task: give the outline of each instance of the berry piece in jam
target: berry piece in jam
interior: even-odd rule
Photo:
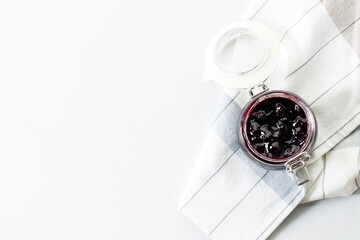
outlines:
[[[304,110],[298,105],[290,99],[279,97],[272,98],[266,99],[256,105],[250,114],[247,124],[247,131],[252,147],[259,153],[264,156],[274,158],[286,158],[292,156],[298,152],[306,140],[308,133],[307,121]]]
[[[282,155],[283,151],[283,148],[281,144],[277,141],[273,142],[272,142],[269,147],[269,151],[273,156],[277,156]]]
[[[259,152],[264,152],[265,150],[265,144],[263,143],[258,143],[254,145],[254,148]]]
[[[253,112],[252,115],[254,118],[255,119],[257,119],[259,121],[266,120],[266,113],[263,111],[261,110],[257,112]]]
[[[251,136],[252,136],[256,135],[259,131],[260,127],[260,124],[258,122],[257,123],[255,119],[252,119],[250,122],[250,127],[249,132]]]
[[[273,129],[272,138],[273,138],[277,140],[279,140],[282,136],[282,134],[281,129],[277,128],[274,130]]]
[[[294,107],[295,112],[298,114],[300,114],[301,109],[299,105],[295,104]]]
[[[276,103],[275,106],[275,108],[276,116],[281,118],[282,117],[285,115],[286,111],[286,109],[284,105],[280,103]]]
[[[299,151],[300,147],[299,145],[292,145],[286,149],[284,153],[284,154],[286,157],[294,155],[295,153]]]
[[[270,125],[267,124],[260,127],[260,139],[264,141],[264,142],[268,140],[272,135],[272,134],[271,130]]]
[[[306,123],[306,119],[299,116],[297,116],[295,120],[293,122],[293,127],[306,127],[307,121]]]

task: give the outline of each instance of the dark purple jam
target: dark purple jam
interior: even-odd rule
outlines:
[[[276,158],[286,158],[291,156],[298,152],[305,141],[307,136],[307,121],[304,110],[301,107],[291,100],[279,97],[274,97],[262,101],[251,111],[247,124],[247,133],[251,144],[255,150],[265,157]]]

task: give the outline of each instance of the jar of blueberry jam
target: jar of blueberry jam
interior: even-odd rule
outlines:
[[[261,93],[251,97],[250,101],[244,108],[239,121],[239,137],[242,148],[253,158],[269,169],[281,169],[286,168],[300,186],[309,180],[308,172],[306,166],[311,151],[313,146],[316,134],[316,123],[315,118],[309,106],[299,97],[293,93],[284,91],[269,91],[264,84],[259,84],[263,89]],[[297,173],[300,168],[304,170],[303,176],[299,177]]]
[[[224,87],[230,89],[242,90],[249,89],[250,100],[243,110],[238,125],[238,133],[241,147],[256,162],[266,168],[274,170],[285,168],[299,186],[307,182],[310,178],[307,166],[316,135],[316,123],[314,115],[309,107],[300,97],[293,93],[285,91],[269,91],[265,84],[267,80],[273,73],[280,62],[280,43],[275,33],[268,27],[262,23],[251,21],[241,21],[226,26],[215,35],[208,47],[206,54],[206,68],[204,74],[204,81],[215,81]],[[283,57],[284,61],[288,58]]]

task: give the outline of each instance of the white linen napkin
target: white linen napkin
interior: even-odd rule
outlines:
[[[206,139],[195,166],[180,206],[184,214],[213,239],[219,240],[232,239],[266,239],[299,203],[352,194],[359,186],[359,174],[360,128],[354,131],[360,125],[360,43],[359,39],[360,21],[360,3],[355,0],[324,0],[259,0],[253,1],[246,18],[264,23],[274,30],[282,44],[280,64],[266,83],[271,89],[287,90],[298,94],[310,105],[317,119],[318,133],[311,158],[319,159],[309,166],[312,179],[306,186],[298,187],[285,171],[269,171],[257,166],[240,148],[236,129],[241,110],[249,100],[247,91],[237,91],[226,90],[219,104],[212,127]]]

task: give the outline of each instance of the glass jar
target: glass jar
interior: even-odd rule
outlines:
[[[242,149],[253,159],[269,170],[286,169],[291,175],[298,185],[302,185],[310,180],[307,164],[315,141],[316,133],[316,122],[314,114],[308,105],[298,96],[293,93],[285,91],[269,91],[265,84],[260,84],[262,91],[255,95],[251,95],[250,100],[244,108],[239,119],[238,130],[239,139]],[[302,174],[297,173],[302,170]],[[249,93],[252,94],[252,88]]]
[[[266,80],[272,73],[277,65],[279,60],[280,44],[273,31],[263,24],[251,21],[252,22],[239,22],[231,24],[218,32],[210,43],[206,55],[206,69],[204,75],[204,81],[214,80],[224,87],[234,89],[249,89],[249,101],[242,111],[241,116],[239,116],[238,131],[240,146],[255,162],[270,170],[286,169],[298,185],[302,185],[310,180],[307,164],[315,141],[317,128],[315,117],[309,106],[298,96],[292,92],[276,90],[270,91],[265,84]]]

